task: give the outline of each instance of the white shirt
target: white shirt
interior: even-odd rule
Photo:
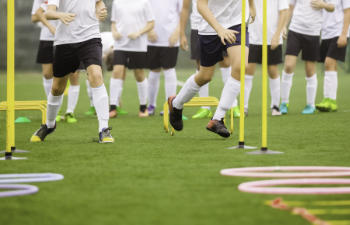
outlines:
[[[113,32],[103,32],[101,33],[102,47],[103,47],[102,50],[103,54],[105,54],[109,52],[110,48],[114,46],[114,39],[112,33]]]
[[[73,13],[76,15],[74,20],[68,25],[61,23],[58,26],[56,30],[55,41],[55,45],[79,43],[95,38],[100,38],[99,20],[96,17],[96,3],[100,0],[48,0],[48,5],[54,5],[58,8],[57,11],[64,12]]]
[[[149,0],[151,4],[154,13],[155,21],[155,25],[154,30],[158,38],[156,42],[148,42],[148,46],[154,46],[169,47],[169,39],[178,26],[179,25],[180,15],[182,8],[182,0]],[[174,46],[179,46],[179,41],[178,43]]]
[[[213,14],[218,22],[226,29],[231,27],[242,23],[242,0],[208,0],[208,5],[210,10]],[[217,35],[216,31],[202,18],[200,25],[198,30],[200,35]],[[246,22],[249,18],[249,5],[248,0],[246,0]]]
[[[197,0],[192,0],[192,11],[190,19],[191,21],[191,29],[194,30],[198,30],[199,26],[201,22],[202,18],[197,9]]]
[[[142,30],[147,24],[149,22],[154,20],[153,12],[150,4],[148,0],[113,0],[112,15],[111,21],[115,23],[117,31],[122,35],[121,39],[115,41],[114,48],[116,50],[128,51],[141,52],[147,52],[147,34],[144,34],[136,40],[132,40],[128,38],[129,34]]]
[[[267,6],[267,37],[268,45],[271,45],[271,40],[277,30],[279,18],[279,13],[281,10],[285,10],[289,8],[289,0],[269,0]],[[256,17],[253,23],[249,25],[249,40],[251,44],[258,45],[263,45],[263,11],[262,13],[263,6],[263,2],[260,0],[255,0],[256,12]],[[280,44],[284,43],[283,42],[282,35],[280,38]]]
[[[329,39],[333,38],[338,37],[341,35],[343,27],[344,17],[344,10],[350,8],[350,0],[337,0],[334,12],[327,12],[325,9],[323,12],[323,21],[321,35],[323,40],[325,39]]]
[[[320,36],[320,34],[322,23],[322,10],[317,10],[311,7],[311,0],[290,0],[290,4],[295,6],[291,22],[289,29],[295,32],[306,35],[315,36]],[[325,2],[330,3],[331,3],[335,0],[325,0]]]
[[[40,38],[41,41],[54,41],[55,36],[51,33],[47,27],[40,22],[37,24],[39,25],[41,29]],[[39,8],[42,8],[45,12],[47,9],[47,1],[45,0],[34,0],[32,10],[32,15],[34,15]],[[55,27],[58,25],[59,21],[49,21],[50,24]]]

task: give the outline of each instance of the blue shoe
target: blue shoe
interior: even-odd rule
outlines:
[[[287,114],[288,112],[288,110],[289,104],[285,103],[281,103],[280,108],[281,115],[282,114]]]
[[[310,105],[306,105],[306,106],[302,112],[303,115],[310,115],[315,113],[316,109],[315,107]]]

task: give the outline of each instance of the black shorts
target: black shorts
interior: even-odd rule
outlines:
[[[249,49],[249,54],[248,61],[249,63],[253,63],[262,64],[262,45],[254,45],[250,44]],[[282,45],[279,45],[275,50],[271,50],[271,46],[268,46],[268,65],[277,65],[281,63],[282,63]]]
[[[190,45],[191,49],[191,59],[194,60],[200,60],[200,50],[199,37],[198,30],[191,30],[191,41]]]
[[[199,35],[200,47],[200,53],[201,57],[200,62],[201,66],[208,67],[213,66],[217,63],[223,60],[223,52],[228,48],[234,46],[241,45],[241,25],[237,25],[229,28],[230,29],[239,32],[236,36],[236,42],[232,44],[227,43],[226,45],[221,44],[221,40],[218,35]],[[249,33],[247,28],[246,31],[246,46],[249,47]]]
[[[346,53],[346,47],[342,48],[338,48],[337,43],[339,37],[334,37],[336,38],[322,40],[320,49],[320,59],[319,61],[323,63],[325,62],[326,57],[330,57],[330,58],[344,62],[345,61]]]
[[[130,69],[142,69],[147,68],[147,52],[133,52],[129,51],[115,50],[114,53],[113,65],[122,65]]]
[[[161,68],[166,69],[174,68],[176,66],[179,49],[178,47],[164,47],[152,46],[148,46],[147,56],[148,62],[148,68],[152,70]]]
[[[54,42],[52,41],[40,41],[38,50],[36,62],[39,64],[52,64],[54,60],[53,61],[54,55]]]
[[[301,34],[290,30],[288,33],[287,42],[286,55],[291,55],[298,56],[301,50],[302,52],[302,60],[307,61],[317,61],[319,60],[320,50],[320,37],[318,36],[313,36]]]
[[[84,64],[85,68],[89,67],[91,65],[97,65],[102,66],[102,46],[100,38],[95,38],[80,43],[70,44],[57,45],[55,50],[55,54],[53,68],[55,77],[62,77],[78,70],[81,62]]]

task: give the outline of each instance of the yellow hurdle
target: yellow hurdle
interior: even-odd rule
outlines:
[[[23,111],[30,110],[37,110],[41,111],[42,117],[42,124],[45,124],[46,122],[46,121],[47,101],[41,100],[37,101],[15,101],[15,110],[19,110]],[[0,102],[0,111],[5,111],[8,109],[7,102]]]

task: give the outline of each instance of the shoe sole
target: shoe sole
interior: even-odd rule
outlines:
[[[318,106],[316,106],[316,109],[322,112],[330,112],[333,111],[329,108]]]
[[[228,133],[218,133],[216,132],[210,128],[206,127],[207,130],[219,135],[220,136],[226,138],[230,137],[230,133],[226,134]]]
[[[183,129],[183,124],[182,127],[178,128],[173,126],[173,124],[171,124],[170,115],[173,110],[173,107],[172,102],[175,98],[177,96],[172,96],[168,98],[168,102],[169,114],[169,121],[171,125],[175,130],[180,131]],[[182,118],[181,119],[182,121]]]

